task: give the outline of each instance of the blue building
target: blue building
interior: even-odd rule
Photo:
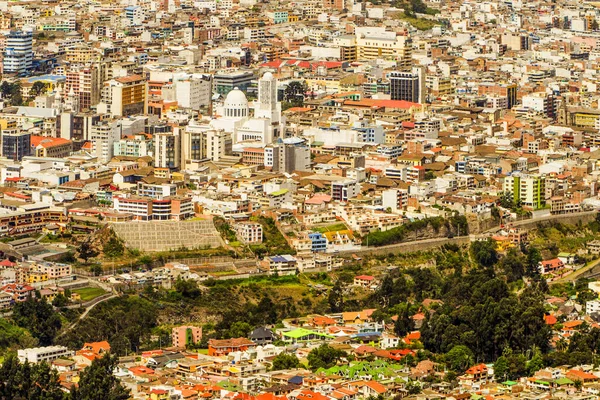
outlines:
[[[313,232],[308,234],[308,236],[312,243],[311,247],[311,251],[314,252],[325,252],[327,247],[327,240],[323,234],[319,232]]]

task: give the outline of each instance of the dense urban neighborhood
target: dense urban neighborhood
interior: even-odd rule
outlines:
[[[0,0],[0,400],[438,400],[553,399],[600,400],[600,3],[590,1],[292,0],[195,0],[59,1]]]

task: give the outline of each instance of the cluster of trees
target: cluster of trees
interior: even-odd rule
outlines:
[[[43,298],[30,296],[25,302],[18,302],[14,305],[13,310],[12,319],[17,326],[26,329],[32,336],[38,340],[40,346],[45,346],[52,345],[56,336],[62,327],[62,322],[59,314],[54,309],[52,305]]]
[[[4,361],[0,369],[0,399],[10,399],[19,400],[32,399],[55,400],[94,400],[98,399],[117,400],[127,400],[130,395],[129,391],[121,385],[120,381],[113,375],[117,362],[117,357],[108,355],[93,361],[91,365],[82,371],[80,375],[80,380],[77,387],[73,387],[69,392],[64,391],[60,384],[57,372],[44,362],[35,364],[21,363],[14,355],[10,355]]]
[[[59,343],[71,348],[80,348],[86,342],[108,340],[114,354],[123,355],[129,352],[138,350],[142,344],[148,343],[152,329],[157,326],[158,312],[157,305],[152,301],[136,296],[124,296],[111,299],[94,307],[85,318],[79,321],[76,327],[58,338]]]
[[[437,233],[444,226],[451,237],[457,234],[464,235],[468,234],[468,224],[464,216],[454,216],[447,219],[440,217],[430,218],[412,221],[390,230],[372,232],[366,235],[363,239],[363,245],[376,246],[381,246],[399,243],[405,240],[410,240],[412,235],[415,239],[420,231],[431,228]]]
[[[2,94],[2,98],[8,101],[12,106],[18,106],[22,105],[23,101],[21,90],[21,85],[19,82],[11,83],[13,82],[4,81],[0,86],[0,93]]]
[[[294,107],[301,107],[304,103],[305,95],[309,89],[306,81],[293,81],[289,83],[284,92],[284,97],[283,102],[282,109],[288,109]]]

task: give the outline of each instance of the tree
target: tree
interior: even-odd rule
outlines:
[[[501,382],[507,379],[508,373],[508,361],[506,357],[504,356],[500,356],[496,361],[494,364],[494,375],[497,382]]]
[[[402,337],[406,336],[409,333],[413,331],[415,327],[415,323],[410,314],[410,306],[408,303],[402,305],[402,309],[398,314],[397,319],[394,324],[394,331],[397,336]]]
[[[83,259],[86,264],[90,258],[97,257],[98,253],[92,246],[91,242],[88,240],[81,242],[77,250],[78,254],[79,254],[79,258]]]
[[[340,281],[338,280],[330,291],[328,299],[329,305],[332,312],[341,312],[343,309],[344,298],[343,297],[343,292],[344,290]]]
[[[47,363],[43,362],[32,364],[27,363],[21,364],[14,354],[10,354],[4,361],[0,369],[0,399],[9,399],[22,400],[29,399],[52,400],[67,400],[67,393],[63,392],[59,380],[57,372],[51,368]]]
[[[476,241],[472,243],[471,248],[471,253],[477,264],[485,268],[489,268],[494,266],[498,260],[498,255],[496,250],[494,241],[491,239],[483,241]]]
[[[284,100],[291,103],[295,103],[300,102],[301,105],[305,94],[308,90],[306,82],[293,81],[289,83],[284,92]]]
[[[40,299],[31,296],[24,302],[18,302],[14,305],[12,318],[17,325],[28,330],[33,336],[39,340],[39,344],[43,346],[48,346],[52,344],[56,336],[62,325],[60,317],[54,310],[52,306],[44,298]]]
[[[196,281],[191,279],[183,279],[178,277],[176,281],[174,286],[176,291],[182,294],[182,296],[187,298],[194,299],[198,298],[201,294],[201,292]]]
[[[444,358],[446,364],[449,369],[453,371],[458,373],[462,373],[473,364],[473,354],[471,350],[467,347],[463,345],[456,345],[447,353]]]
[[[41,81],[38,81],[34,82],[30,90],[30,97],[35,97],[45,92],[47,87],[46,83],[45,83]]]
[[[235,338],[246,337],[249,335],[252,330],[252,326],[246,322],[236,321],[231,326],[229,330],[228,336],[231,338]]]
[[[539,263],[543,260],[540,251],[535,246],[530,246],[527,251],[526,268],[525,275],[531,278],[540,278]]]
[[[60,293],[56,295],[52,302],[52,305],[59,308],[62,307],[66,306],[68,302],[68,299],[61,293]]]
[[[324,344],[314,349],[309,353],[308,358],[310,368],[314,371],[320,368],[329,368],[337,364],[337,363],[342,357],[346,357],[347,354],[343,351],[332,347],[327,344]]]
[[[71,400],[94,400],[98,399],[115,400],[125,400],[129,399],[129,390],[122,386],[119,380],[113,374],[117,364],[117,355],[106,354],[106,355],[93,361],[90,366],[85,369],[81,372],[78,388],[72,390],[71,395]]]
[[[272,370],[275,371],[280,370],[284,370],[298,368],[300,362],[296,355],[283,352],[276,356],[273,360]]]
[[[527,364],[526,366],[527,370],[527,375],[529,376],[533,376],[536,372],[540,370],[544,367],[544,363],[541,355],[539,351],[536,351],[534,356],[532,358]]]
[[[103,253],[107,256],[111,258],[119,257],[123,255],[125,249],[121,241],[112,235],[111,238],[104,244],[103,249]]]

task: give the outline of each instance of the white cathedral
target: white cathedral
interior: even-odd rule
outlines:
[[[254,114],[250,117],[250,108],[245,94],[236,87],[227,96],[222,107],[217,108],[217,113],[221,116],[211,120],[210,125],[216,129],[221,129],[232,135],[233,144],[249,143],[249,145],[256,144],[266,145],[283,136],[285,121],[281,111],[281,103],[277,101],[277,81],[271,72],[267,72],[259,79],[258,88],[258,100],[254,105]]]

